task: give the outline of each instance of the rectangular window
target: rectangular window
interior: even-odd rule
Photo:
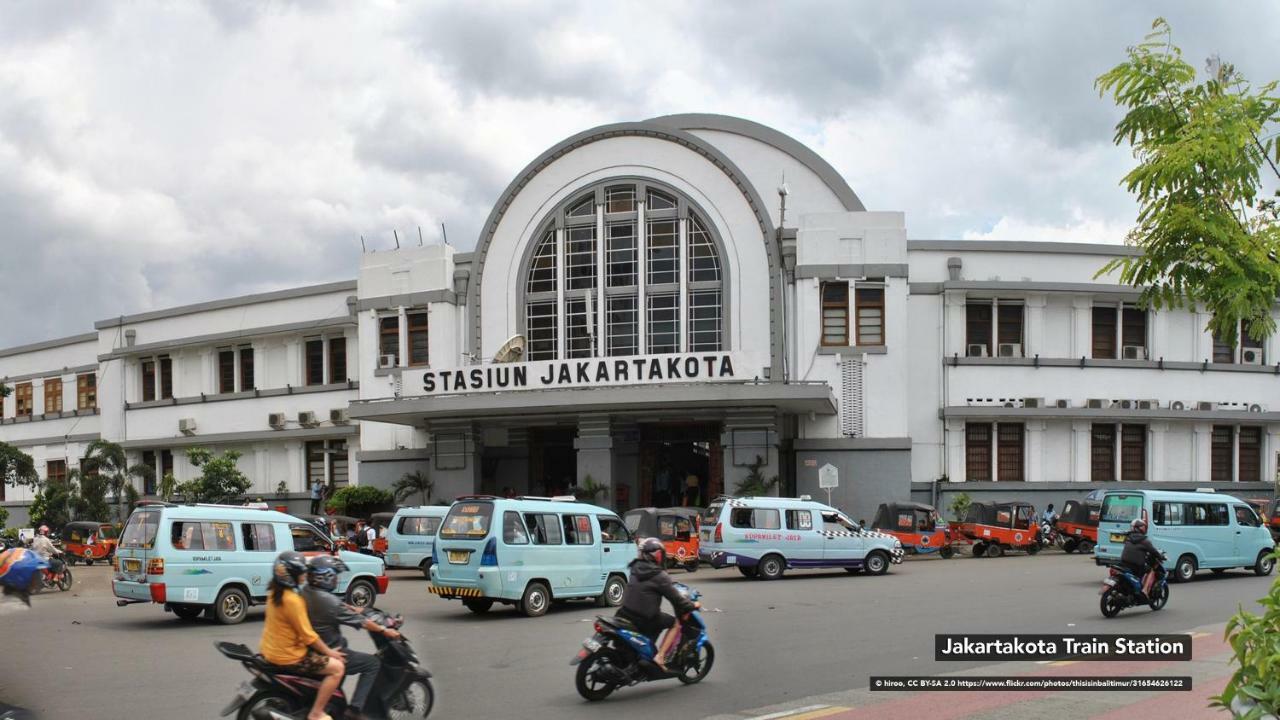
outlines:
[[[787,528],[791,530],[813,530],[812,512],[808,510],[786,510],[786,516]]]
[[[966,455],[966,480],[973,481],[990,481],[992,477],[992,464],[991,460],[992,442],[992,423],[979,423],[971,422],[966,424],[965,433]]]
[[[254,363],[254,351],[252,347],[243,347],[239,349],[239,366],[242,391],[251,391],[255,389]]]
[[[173,384],[172,361],[170,357],[166,356],[160,356],[158,360],[160,376],[160,399],[171,399],[173,396]]]
[[[880,346],[885,344],[885,288],[866,288],[858,287],[855,291],[856,323],[856,345]]]
[[[153,474],[153,478],[158,469],[156,461],[156,453],[153,451],[143,451],[142,456],[142,464],[150,468]],[[154,495],[154,479],[150,480],[144,480],[144,484],[143,495]]]
[[[613,187],[606,189],[606,213],[611,213],[634,212],[636,208],[635,199],[635,190],[634,186],[629,185],[625,186]]]
[[[55,483],[59,484],[65,482],[67,477],[67,466],[65,458],[58,460],[48,460],[46,466],[46,475],[48,483]]]
[[[1231,482],[1233,473],[1233,426],[1216,425],[1212,427],[1211,442],[1211,467],[1210,480],[1216,482]]]
[[[191,550],[205,550],[232,551],[236,550],[234,533],[231,522],[208,522],[174,521],[171,531],[171,542],[174,549]]]
[[[386,356],[392,356],[392,366],[399,366],[400,362],[399,327],[399,316],[392,315],[379,318],[379,367],[383,367],[381,357]]]
[[[777,509],[765,508],[734,508],[731,514],[730,525],[735,528],[762,529],[780,529],[780,514]]]
[[[677,330],[679,322],[678,296],[673,294],[666,295],[652,295],[647,298],[648,305],[647,322],[647,349],[649,354],[675,353],[679,351],[679,338]]]
[[[305,379],[307,385],[324,385],[323,361],[324,357],[324,341],[318,338],[305,341],[305,369]]]
[[[348,379],[346,360],[346,338],[342,336],[328,338],[329,376],[329,383],[334,384],[346,383]]]
[[[1115,454],[1116,426],[1112,424],[1097,423],[1092,425],[1091,432],[1091,480],[1097,482],[1109,482],[1116,480],[1115,469]]]
[[[587,298],[580,299],[570,299],[566,301],[566,313],[567,335],[566,351],[569,358],[585,358],[593,356],[594,319],[588,311],[588,304],[592,300]]]
[[[294,552],[328,552],[332,547],[332,543],[321,534],[319,530],[309,523],[302,523],[289,525]]]
[[[688,348],[690,352],[709,351],[719,351],[721,347],[722,314],[721,309],[721,292],[717,290],[690,291],[688,301],[688,317],[689,329]]]
[[[1265,355],[1262,342],[1248,337],[1246,324],[1242,322],[1237,328],[1237,340],[1235,345],[1229,344],[1218,334],[1214,332],[1213,341],[1213,363],[1238,363],[1256,365],[1265,365]]]
[[[1153,521],[1156,525],[1165,526],[1180,526],[1185,524],[1185,507],[1182,503],[1168,502],[1153,502]]]
[[[1234,346],[1226,342],[1219,333],[1214,333],[1213,338],[1213,362],[1230,364],[1235,362],[1235,350]]]
[[[1092,357],[1096,359],[1114,359],[1118,357],[1116,345],[1117,331],[1117,307],[1102,307],[1094,306],[1092,310]]]
[[[827,281],[820,284],[822,329],[821,346],[845,346],[849,345],[848,322],[849,318],[848,297],[848,283],[843,281]]]
[[[1262,478],[1262,429],[1258,427],[1240,427],[1238,431],[1238,481],[1243,482],[1260,482]]]
[[[638,351],[638,314],[637,307],[638,301],[635,296],[608,297],[607,338],[607,354],[611,356],[635,355]]]
[[[607,243],[607,283],[609,288],[629,287],[637,285],[637,241],[634,222],[611,223],[607,227],[608,238]]]
[[[27,383],[20,383],[15,385],[13,394],[15,399],[16,417],[21,417],[25,416],[30,417],[33,413],[33,385],[28,381]]]
[[[603,543],[629,543],[631,538],[629,533],[623,522],[613,517],[597,516],[600,526]]]
[[[256,552],[276,552],[276,545],[274,527],[267,523],[242,523],[242,537],[245,551]]]
[[[155,388],[156,366],[154,359],[150,358],[146,358],[141,361],[141,397],[144,402],[155,400]]]
[[[532,543],[538,545],[562,545],[561,528],[558,515],[552,514],[526,513],[524,517],[526,525],[531,536]]]
[[[997,472],[999,481],[1024,481],[1024,425],[1020,423],[998,423],[997,431],[998,435],[997,440],[998,465]]]
[[[407,516],[401,518],[397,532],[402,535],[427,536],[434,536],[437,532],[442,522],[442,518],[436,517],[417,517]]]
[[[529,544],[529,535],[518,513],[514,511],[505,511],[503,515],[503,542],[507,545],[525,545]]]
[[[1141,481],[1146,480],[1146,459],[1147,429],[1145,425],[1135,424],[1124,424],[1121,428],[1121,480],[1128,481]]]
[[[429,317],[427,311],[410,313],[406,316],[408,327],[408,365],[429,365],[429,340],[428,333]]]
[[[96,409],[96,373],[88,373],[77,376],[77,409],[82,410],[91,410]]]
[[[1143,352],[1140,356],[1131,359],[1145,359],[1147,346],[1147,312],[1143,309],[1127,307],[1123,309],[1122,320],[1122,346],[1142,348]]]
[[[655,220],[647,223],[647,281],[649,285],[673,284],[678,282],[679,249],[678,244],[678,225],[676,220]]]
[[[228,349],[218,351],[218,393],[231,393],[235,391],[235,351]]]
[[[992,340],[992,306],[989,301],[984,303],[970,303],[966,305],[966,356],[973,357],[989,357],[993,355]]]
[[[562,515],[562,521],[564,541],[566,545],[591,545],[593,541],[593,534],[589,517],[585,515]]]
[[[59,377],[52,379],[46,379],[44,382],[44,414],[60,413],[62,410],[62,381]]]
[[[570,227],[566,232],[565,260],[568,290],[586,290],[594,288],[596,280],[596,229],[594,225]]]
[[[1187,524],[1201,526],[1225,526],[1230,524],[1230,513],[1225,503],[1188,503],[1186,506]]]
[[[1024,308],[1023,304],[1000,303],[997,310],[998,314],[998,322],[997,355],[1004,357],[1022,357],[1024,353]]]
[[[557,349],[557,321],[556,302],[531,303],[527,305],[526,326],[526,337],[527,341],[526,358],[531,361],[556,359]]]

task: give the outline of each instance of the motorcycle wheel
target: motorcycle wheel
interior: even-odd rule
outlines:
[[[72,575],[69,567],[65,567],[60,578],[57,583],[59,590],[66,591],[72,587],[73,583]]]
[[[1112,589],[1109,589],[1102,594],[1100,601],[1100,609],[1105,618],[1113,618],[1122,610],[1124,606],[1122,601],[1118,594]]]
[[[410,682],[401,693],[392,700],[388,709],[388,715],[393,720],[412,719],[424,719],[428,717],[434,705],[434,689],[429,680],[419,679]]]
[[[575,680],[575,685],[578,692],[584,699],[594,702],[605,699],[618,687],[611,682],[596,678],[597,674],[602,667],[609,664],[609,660],[603,653],[597,652],[589,656],[578,665]]]
[[[288,696],[276,689],[265,689],[259,691],[249,698],[241,708],[237,716],[237,720],[269,720],[268,711],[273,710],[288,716],[298,710]]]
[[[1167,604],[1169,597],[1169,590],[1167,585],[1157,585],[1152,591],[1152,597],[1149,604],[1152,611],[1159,611]]]
[[[677,676],[681,683],[688,685],[695,684],[707,676],[714,662],[715,655],[713,645],[709,641],[699,650],[692,650],[685,658],[683,667]]]

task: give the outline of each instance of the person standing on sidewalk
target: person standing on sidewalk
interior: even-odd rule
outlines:
[[[318,478],[312,481],[311,490],[311,497],[310,514],[315,515],[319,515],[323,486],[323,482]]]

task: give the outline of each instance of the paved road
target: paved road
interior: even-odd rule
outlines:
[[[394,573],[390,594],[379,605],[406,614],[408,634],[428,660],[441,695],[436,718],[611,718],[702,717],[768,706],[810,696],[866,687],[869,674],[930,674],[963,670],[979,664],[932,662],[934,632],[1174,632],[1223,622],[1240,602],[1248,606],[1265,594],[1271,580],[1236,570],[1219,578],[1206,574],[1189,584],[1174,586],[1169,606],[1161,612],[1128,611],[1110,622],[1099,616],[1096,591],[1103,572],[1082,556],[1047,555],[993,559],[910,560],[883,577],[868,577],[816,571],[795,572],[778,582],[748,581],[733,572],[702,571],[687,578],[702,589],[718,657],[713,672],[700,686],[684,687],[673,681],[622,690],[602,706],[587,705],[574,693],[568,661],[589,631],[595,608],[572,603],[532,621],[500,607],[483,617],[470,614],[458,604],[428,595],[426,582],[417,573]],[[110,596],[108,568],[77,567],[73,591],[36,596],[33,610],[0,618],[0,700],[40,709],[44,718],[213,717],[246,674],[239,666],[221,657],[211,646],[216,639],[256,644],[261,631],[261,609],[240,626],[224,627],[205,621],[185,625],[152,605],[116,608]],[[357,639],[356,648],[370,646],[366,637]]]

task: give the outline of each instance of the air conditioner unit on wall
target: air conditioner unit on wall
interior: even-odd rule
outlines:
[[[284,429],[287,423],[286,413],[269,413],[268,419],[268,423],[271,428],[279,430]]]
[[[1241,353],[1241,363],[1251,365],[1263,365],[1263,351],[1259,348],[1244,348]]]
[[[196,431],[196,420],[193,418],[181,418],[179,421],[179,431],[185,435],[193,435]]]
[[[1143,410],[1154,410],[1160,407],[1158,400],[1138,400],[1138,409]]]
[[[1112,403],[1113,408],[1128,410],[1134,409],[1135,405],[1135,401],[1124,399],[1126,400],[1119,400]]]
[[[988,349],[986,344],[967,344],[966,355],[968,357],[988,357]]]
[[[1066,409],[1071,408],[1072,406],[1071,400],[1067,399],[1059,399],[1055,401],[1055,408]]]
[[[1040,408],[1044,407],[1044,398],[1032,397],[1034,398],[1022,398],[1022,407],[1027,408]]]
[[[999,357],[1022,357],[1022,345],[1019,343],[1001,343],[998,347],[998,353]]]
[[[1248,406],[1248,411],[1252,413],[1261,413],[1266,411],[1266,409],[1263,405],[1255,403]]]
[[[397,367],[397,357],[393,354],[384,354],[379,356],[379,367],[385,369]]]
[[[1212,411],[1216,409],[1217,405],[1215,402],[1201,401],[1197,403],[1196,409],[1199,411]]]
[[[1135,346],[1129,345],[1122,348],[1122,358],[1126,360],[1146,360],[1146,348],[1142,346]]]
[[[334,424],[347,424],[349,421],[347,408],[335,408],[330,410],[330,422]]]
[[[298,413],[298,423],[304,427],[314,427],[319,424],[315,413],[311,411],[302,411]]]
[[[1090,409],[1102,409],[1108,406],[1109,402],[1105,399],[1091,398],[1087,400],[1086,407]]]

